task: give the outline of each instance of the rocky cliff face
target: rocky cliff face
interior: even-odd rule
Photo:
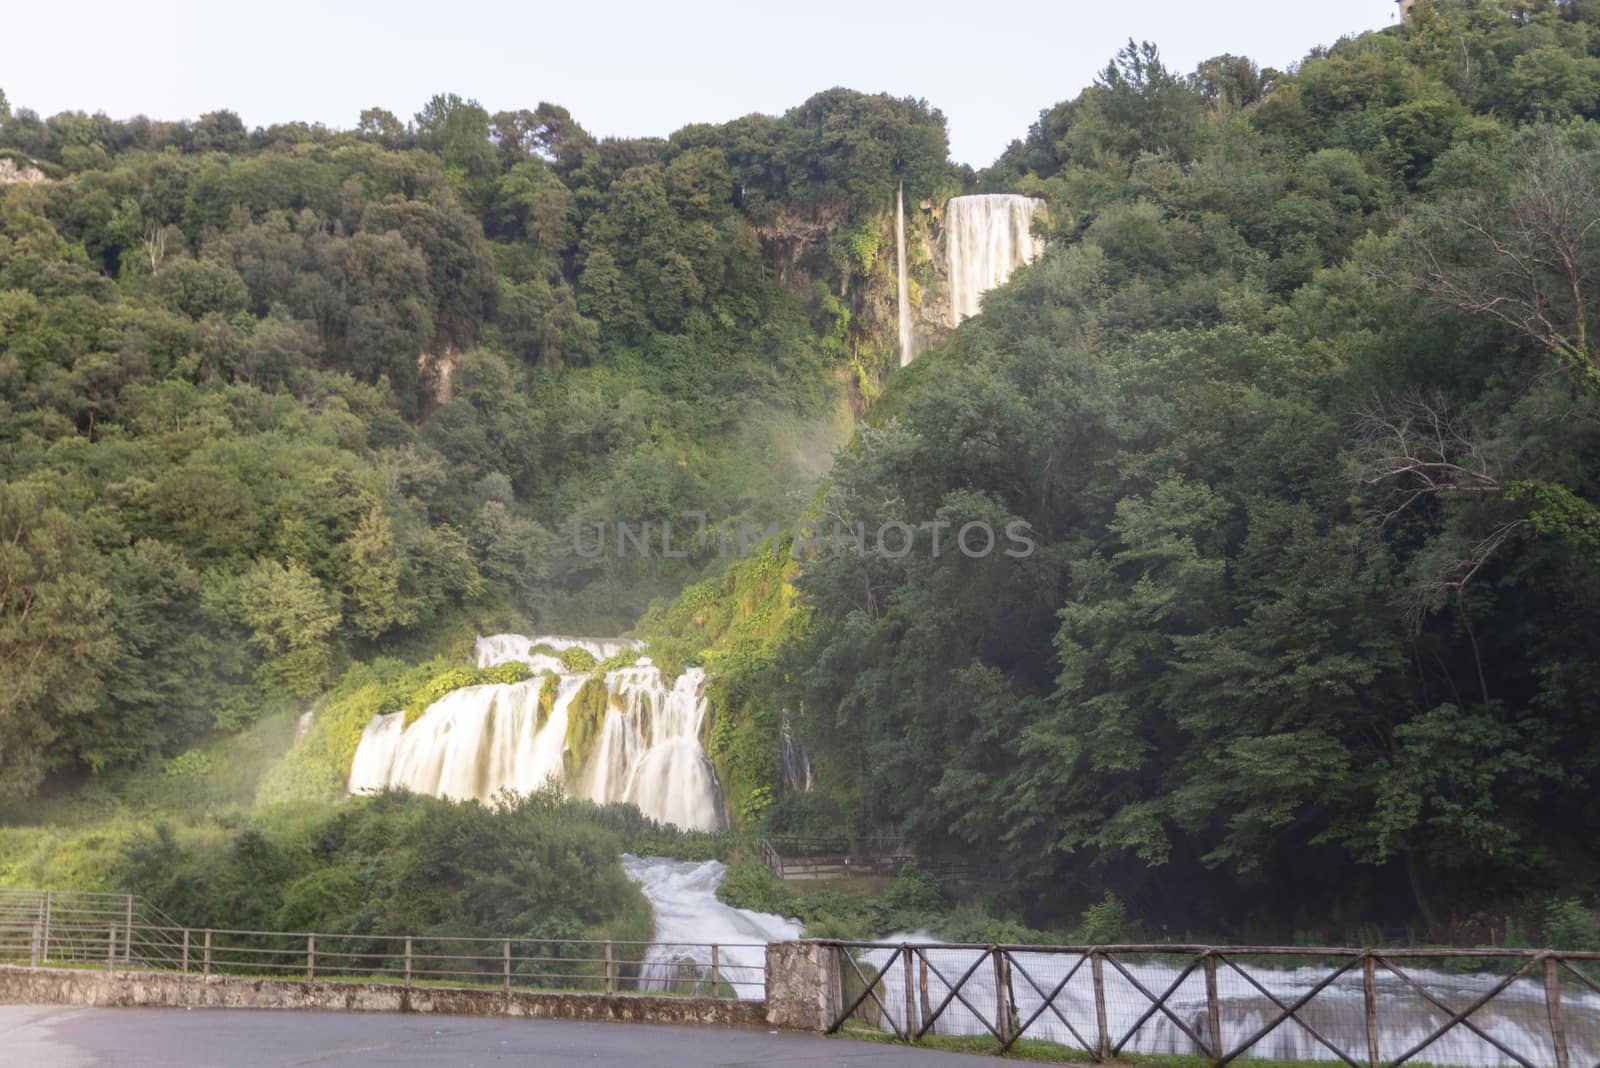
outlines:
[[[10,157],[0,155],[0,185],[46,183],[51,180],[41,169],[26,163],[21,163]]]

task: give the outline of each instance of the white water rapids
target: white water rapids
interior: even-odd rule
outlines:
[[[655,912],[655,942],[646,954],[640,974],[641,989],[710,995],[710,944],[717,944],[717,973],[719,984],[731,987],[737,997],[748,1000],[764,998],[766,947],[768,942],[796,940],[801,937],[801,923],[778,916],[733,908],[716,899],[715,890],[726,870],[719,861],[692,862],[662,858],[642,858],[623,855],[624,870],[639,886]]]
[[[1013,954],[1009,1000],[1015,1026],[1025,1025],[1023,1036],[1083,1049],[1066,1025],[1069,1021],[1083,1041],[1096,1042],[1097,1022],[1092,970],[1086,960],[1052,1001],[1055,1009],[1041,1007],[1081,956],[1020,951]],[[1542,980],[1526,975],[1470,1017],[1473,1024],[1535,1065],[1556,1065]],[[1394,975],[1379,967],[1375,986],[1381,1057],[1385,1062],[1409,1052],[1450,1018]],[[1297,1014],[1358,1063],[1368,1060],[1363,976],[1358,965],[1317,994]],[[1223,1047],[1230,1052],[1282,1012],[1228,965],[1218,964],[1217,977]],[[986,1035],[998,1019],[997,982],[991,962],[985,959],[959,991],[971,1007],[953,998],[931,1031],[941,1035]],[[1562,1000],[1572,1064],[1595,1064],[1600,1056],[1600,997],[1571,981],[1563,984]],[[985,951],[962,949],[931,949],[926,1008],[921,997],[919,964],[912,965],[914,1031]],[[1417,1063],[1483,1068],[1516,1062],[1461,1025],[1446,1032],[1415,1055]],[[1397,959],[1396,964],[1438,1000],[1459,1012],[1501,982],[1500,975],[1444,973]],[[886,973],[877,991],[889,1020],[870,997],[864,1004],[867,1018],[888,1030],[902,1027],[906,1016],[904,959],[888,949],[867,951],[859,959]],[[1245,1056],[1280,1061],[1328,1061],[1340,1058],[1293,1020],[1283,1022],[1249,1048]],[[1151,1009],[1152,1001],[1109,963],[1103,969],[1108,1032],[1115,1044]],[[1140,1025],[1124,1051],[1150,1055],[1192,1055],[1204,1052],[1172,1019],[1157,1011]],[[1289,1007],[1338,967],[1270,968],[1241,963],[1249,975]],[[1204,1040],[1210,1034],[1204,973],[1196,968],[1166,1001],[1174,1016]],[[1159,996],[1178,979],[1182,967],[1129,955],[1118,960],[1146,989]],[[931,940],[912,934],[891,939],[914,944]],[[861,988],[847,964],[843,968],[857,993]]]
[[[600,802],[631,802],[652,819],[694,830],[720,830],[725,824],[720,788],[700,740],[707,714],[704,672],[692,668],[671,681],[647,660],[606,674],[607,710],[591,756],[569,779],[567,737],[569,707],[590,674],[568,672],[559,659],[533,649],[541,645],[560,651],[580,646],[600,660],[640,645],[628,640],[499,635],[478,640],[476,654],[480,668],[520,661],[529,665],[535,677],[515,684],[470,686],[447,694],[407,727],[404,712],[375,717],[366,727],[352,765],[348,787],[351,793],[374,792],[390,786],[448,798],[490,801],[499,791],[531,792],[554,780],[571,794]],[[547,673],[558,678],[556,698],[547,718],[541,722],[539,698]]]
[[[953,197],[947,202],[943,212],[951,310],[951,326],[957,326],[966,318],[979,313],[982,294],[1005,283],[1018,268],[1035,260],[1042,251],[1042,243],[1031,234],[1032,221],[1044,202],[1033,198],[1008,193]]]

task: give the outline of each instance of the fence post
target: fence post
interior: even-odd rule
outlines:
[[[720,997],[719,987],[720,983],[719,974],[719,947],[715,944],[711,944],[711,951],[710,975],[711,997],[715,999]]]
[[[406,936],[404,942],[404,986],[409,989],[412,981],[412,968],[413,946],[412,936]]]
[[[117,934],[118,930],[117,926],[113,925],[108,928],[107,970],[110,972],[115,972],[117,940]]]
[[[1546,956],[1543,963],[1544,973],[1545,995],[1557,1068],[1569,1068],[1569,1052],[1563,1023],[1558,962],[1554,956]]]
[[[1098,1033],[1098,1047],[1096,1053],[1096,1060],[1108,1060],[1110,1056],[1110,1039],[1107,1021],[1107,1010],[1105,996],[1103,956],[1097,948],[1090,951]]]
[[[212,956],[212,929],[206,929],[204,933],[203,956],[203,975],[209,977],[211,972]]]
[[[604,958],[604,992],[608,995],[616,994],[613,966],[613,944],[609,940],[605,943]]]
[[[311,933],[307,935],[307,949],[306,956],[307,978],[308,983],[314,981],[315,971],[315,934]]]
[[[184,928],[182,932],[181,965],[181,973],[186,974],[189,966],[190,948],[190,932],[188,928]]]
[[[30,961],[30,966],[37,968],[40,964],[40,957],[41,937],[42,925],[37,920],[32,930]]]
[[[1009,971],[1004,952],[995,946],[992,950],[996,997],[996,1029],[1000,1036],[1003,1044],[1011,1039],[1009,1003]]]
[[[43,933],[41,951],[41,963],[47,963],[49,958],[49,944],[51,932],[52,910],[52,901],[53,891],[46,890],[44,897]]]
[[[1220,1008],[1217,979],[1217,961],[1213,952],[1209,951],[1205,954],[1203,962],[1207,997],[1209,1033],[1212,1061],[1218,1061],[1222,1056]]]
[[[511,968],[511,945],[510,940],[503,941],[503,992],[508,996],[510,992]]]
[[[922,1028],[930,1027],[930,1011],[928,973],[928,965],[925,952],[920,956],[919,967],[919,987]]]
[[[1367,1041],[1370,1068],[1380,1068],[1379,1040],[1377,1014],[1375,959],[1370,950],[1363,956],[1363,976]]]
[[[909,1043],[913,1041],[916,1032],[915,1019],[915,993],[912,964],[914,953],[909,945],[902,945],[901,949],[904,976],[903,985],[904,1025],[904,1040]],[[888,989],[886,983],[885,988],[886,995]]]
[[[123,957],[125,964],[131,960],[133,905],[134,899],[132,894],[126,895],[125,929],[123,941]]]

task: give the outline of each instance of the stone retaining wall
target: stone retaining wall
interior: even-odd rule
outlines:
[[[837,951],[834,947],[807,941],[768,944],[766,967],[766,1021],[772,1026],[795,1030],[826,1032],[842,1010]]]
[[[641,995],[601,995],[422,987],[374,983],[260,979],[132,971],[111,972],[91,970],[0,966],[0,1003],[57,1004],[86,1006],[322,1010],[362,1012],[400,1012],[603,1021],[759,1027],[766,1025],[766,1004],[759,1001]]]

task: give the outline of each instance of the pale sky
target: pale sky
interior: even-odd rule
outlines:
[[[664,135],[690,122],[720,122],[753,112],[777,114],[832,85],[924,98],[948,116],[953,159],[986,166],[1048,106],[1076,95],[1129,37],[1157,42],[1169,66],[1184,72],[1221,51],[1247,55],[1265,66],[1287,67],[1315,46],[1396,21],[1394,0],[1115,0],[1099,3],[921,0],[894,5],[868,0],[634,0],[497,3],[486,0],[283,0],[241,4],[218,0],[85,0],[33,3],[11,0],[3,16],[0,85],[12,103],[47,115],[70,109],[178,120],[227,107],[253,128],[293,119],[351,128],[362,109],[377,105],[409,119],[434,92],[456,92],[494,111],[557,102],[595,136]]]

